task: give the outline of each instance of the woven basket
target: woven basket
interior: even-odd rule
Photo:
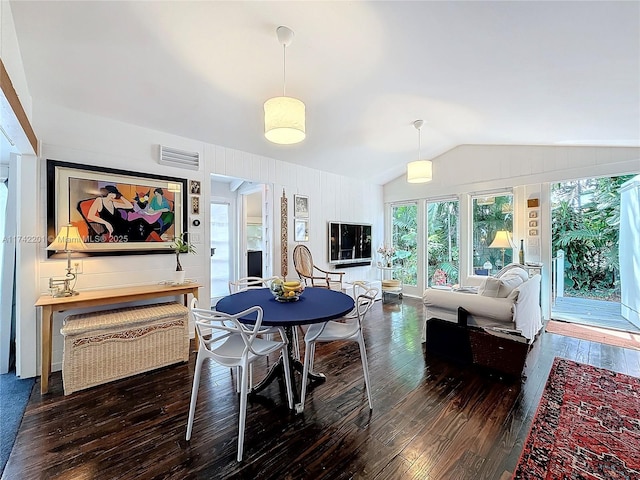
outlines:
[[[188,361],[189,355],[188,308],[176,303],[166,303],[146,306],[134,307],[68,316],[65,320],[61,332],[64,337],[63,368],[63,379],[65,395],[84,389],[179,362]]]

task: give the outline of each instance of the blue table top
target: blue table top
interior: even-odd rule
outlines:
[[[215,309],[221,312],[232,314],[237,313],[257,305],[263,308],[263,325],[270,326],[286,326],[319,323],[338,318],[350,312],[354,306],[354,302],[351,297],[341,292],[320,288],[307,287],[297,302],[277,302],[268,288],[247,290],[224,297],[217,302]],[[242,320],[252,321],[256,318],[255,314]]]

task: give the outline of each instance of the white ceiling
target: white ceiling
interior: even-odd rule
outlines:
[[[430,159],[460,144],[516,144],[640,146],[640,2],[266,2],[110,2],[22,1],[10,2],[33,104],[42,100],[78,110],[198,140],[381,183],[404,174],[406,162],[418,159],[418,135],[411,122],[420,118],[426,120],[422,132],[422,156]],[[274,35],[277,25],[287,25],[295,31],[294,43],[287,49],[287,94],[304,100],[307,110],[307,138],[303,143],[287,147],[271,144],[263,137],[263,101],[282,92],[282,49]]]

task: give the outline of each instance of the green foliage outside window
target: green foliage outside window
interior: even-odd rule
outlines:
[[[620,218],[620,186],[634,176],[632,175],[608,178],[588,179],[552,185],[552,251],[555,258],[559,249],[565,251],[565,295],[586,296],[612,300],[619,300],[620,293],[618,247]]]
[[[417,274],[418,270],[417,259],[417,204],[408,204],[406,205],[394,206],[392,210],[392,244],[396,249],[395,255],[393,261],[395,267],[399,267],[394,273],[394,278],[400,279],[404,285],[417,286]]]
[[[499,230],[506,230],[511,235],[513,231],[513,196],[509,194],[489,197],[479,197],[473,199],[473,222],[472,226],[473,232],[473,264],[474,272],[483,271],[482,274],[492,274],[502,267],[502,250],[495,248],[489,248]],[[513,249],[506,249],[504,253],[504,265],[513,262]],[[484,266],[490,262],[492,271],[486,272]]]
[[[447,284],[451,285],[459,283],[459,201],[443,201],[439,202],[427,202],[427,286]]]

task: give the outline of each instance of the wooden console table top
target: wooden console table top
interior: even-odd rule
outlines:
[[[79,294],[71,297],[53,297],[49,295],[42,295],[34,305],[42,309],[41,347],[41,394],[48,393],[49,376],[51,371],[53,313],[74,309],[138,301],[171,296],[184,295],[184,305],[188,307],[188,295],[192,294],[197,300],[198,290],[202,285],[196,283],[174,284],[157,284],[114,288],[79,292]]]

